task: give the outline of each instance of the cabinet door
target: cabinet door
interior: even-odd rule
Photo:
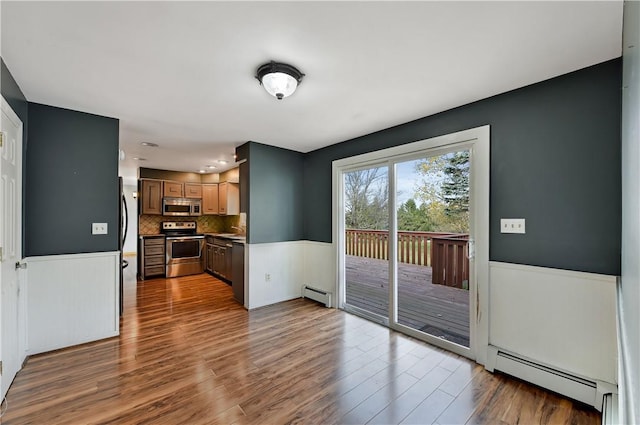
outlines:
[[[240,212],[239,203],[240,205],[239,196],[239,184],[233,183],[227,183],[226,215],[238,215]]]
[[[220,262],[219,267],[219,273],[222,277],[227,278],[227,272],[226,268],[227,262],[226,258],[227,256],[227,249],[224,247],[219,247]]]
[[[141,214],[156,215],[162,215],[162,188],[163,186],[162,181],[156,180],[149,180],[143,179],[141,182],[141,194],[140,198],[141,210]]]
[[[164,196],[167,197],[183,197],[183,183],[180,182],[164,181]]]
[[[219,203],[218,184],[202,184],[202,202],[203,214],[218,214],[219,210]]]
[[[239,185],[235,183],[225,182],[219,184],[219,214],[224,215],[239,215]]]
[[[202,186],[201,184],[191,183],[185,183],[184,186],[184,193],[186,198],[202,198]]]
[[[227,189],[228,183],[224,182],[219,184],[219,207],[218,205],[219,214],[223,215],[227,214]]]

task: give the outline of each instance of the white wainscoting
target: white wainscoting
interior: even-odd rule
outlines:
[[[304,256],[304,269],[303,284],[332,293],[332,307],[336,308],[337,286],[335,266],[336,258],[335,249],[332,243],[326,243],[310,241],[305,241]]]
[[[246,281],[245,306],[248,310],[300,297],[303,280],[305,240],[284,242],[257,244],[247,244],[245,256],[246,264]],[[269,281],[265,278],[269,275]]]
[[[616,278],[611,276],[494,262],[490,262],[489,303],[490,307],[489,344],[525,357],[537,362],[595,381],[602,381],[613,384],[617,383],[616,290]]]
[[[119,335],[119,269],[120,265],[119,252],[101,252],[97,253],[32,257],[26,258],[28,286],[27,304],[28,354],[31,355]]]

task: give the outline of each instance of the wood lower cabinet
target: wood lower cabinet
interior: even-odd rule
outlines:
[[[165,255],[165,237],[161,235],[158,236],[141,236],[139,246],[139,268],[138,273],[140,278],[144,279],[155,276],[165,276],[165,266],[166,262]]]
[[[202,184],[202,213],[206,215],[215,215],[219,213],[219,193],[218,184]]]
[[[208,273],[213,273],[214,269],[214,252],[213,237],[209,236],[206,236],[205,241],[204,264],[205,271],[210,272]]]
[[[141,214],[156,215],[161,215],[162,211],[163,181],[157,180],[141,179],[139,191],[140,205]]]
[[[199,199],[203,197],[202,186],[201,184],[197,183],[184,183],[184,197],[189,198],[197,198]]]
[[[169,181],[164,181],[164,188],[163,193],[164,197],[184,197],[184,187],[183,183],[179,182]]]
[[[219,204],[218,209],[220,215],[238,215],[240,211],[239,210],[239,186],[237,183],[223,182],[218,185],[219,193]]]

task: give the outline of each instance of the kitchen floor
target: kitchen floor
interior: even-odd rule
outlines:
[[[592,408],[500,374],[491,374],[473,362],[339,310],[329,309],[302,298],[248,312],[233,300],[231,287],[207,274],[168,279],[135,280],[135,260],[125,270],[125,311],[118,337],[31,357],[7,394],[8,408],[2,419],[2,425],[32,423],[61,424],[122,424],[129,423],[196,424],[373,423],[508,424],[515,423],[600,424],[600,414]]]

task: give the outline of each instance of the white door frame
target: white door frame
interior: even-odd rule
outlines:
[[[429,155],[437,155],[439,151],[449,151],[453,148],[469,149],[471,160],[470,187],[470,238],[475,254],[470,261],[470,313],[470,347],[466,348],[414,330],[408,327],[392,322],[390,327],[477,361],[483,365],[486,360],[486,348],[488,344],[488,319],[489,225],[490,125],[475,128],[334,161],[332,165],[332,190],[333,196],[332,219],[333,245],[336,261],[336,280],[337,308],[343,308],[345,303],[345,275],[344,252],[345,246],[343,173],[350,170],[388,163],[391,188],[389,192],[389,206],[395,205],[395,163],[423,156],[427,151]],[[396,268],[396,244],[389,244],[390,262],[390,279],[395,278]],[[389,232],[394,238],[397,233],[395,207],[390,209]],[[397,301],[394,290],[390,290],[389,309],[395,311]]]
[[[1,110],[17,129],[16,141],[5,140],[0,155],[6,152],[6,149],[12,149],[16,165],[15,196],[14,200],[15,204],[14,220],[11,226],[13,242],[6,243],[7,237],[0,231],[0,245],[3,249],[2,262],[10,262],[9,267],[14,268],[16,262],[21,262],[22,258],[22,189],[23,182],[22,173],[23,123],[7,102],[4,97],[1,97]],[[21,369],[26,356],[28,342],[27,338],[26,289],[26,271],[19,269],[15,269],[17,290],[16,308],[17,312],[16,334],[17,340],[17,370]],[[10,384],[14,377],[7,374],[9,367],[3,366],[4,372],[0,379],[0,388],[4,388]],[[0,357],[2,356],[5,339],[2,333],[2,301],[0,297]],[[4,199],[0,199],[0,211],[4,211]],[[1,282],[2,276],[0,273],[0,288],[3,283]],[[4,127],[0,131],[5,132]],[[4,381],[10,379],[9,383]],[[5,226],[1,222],[0,226]]]

